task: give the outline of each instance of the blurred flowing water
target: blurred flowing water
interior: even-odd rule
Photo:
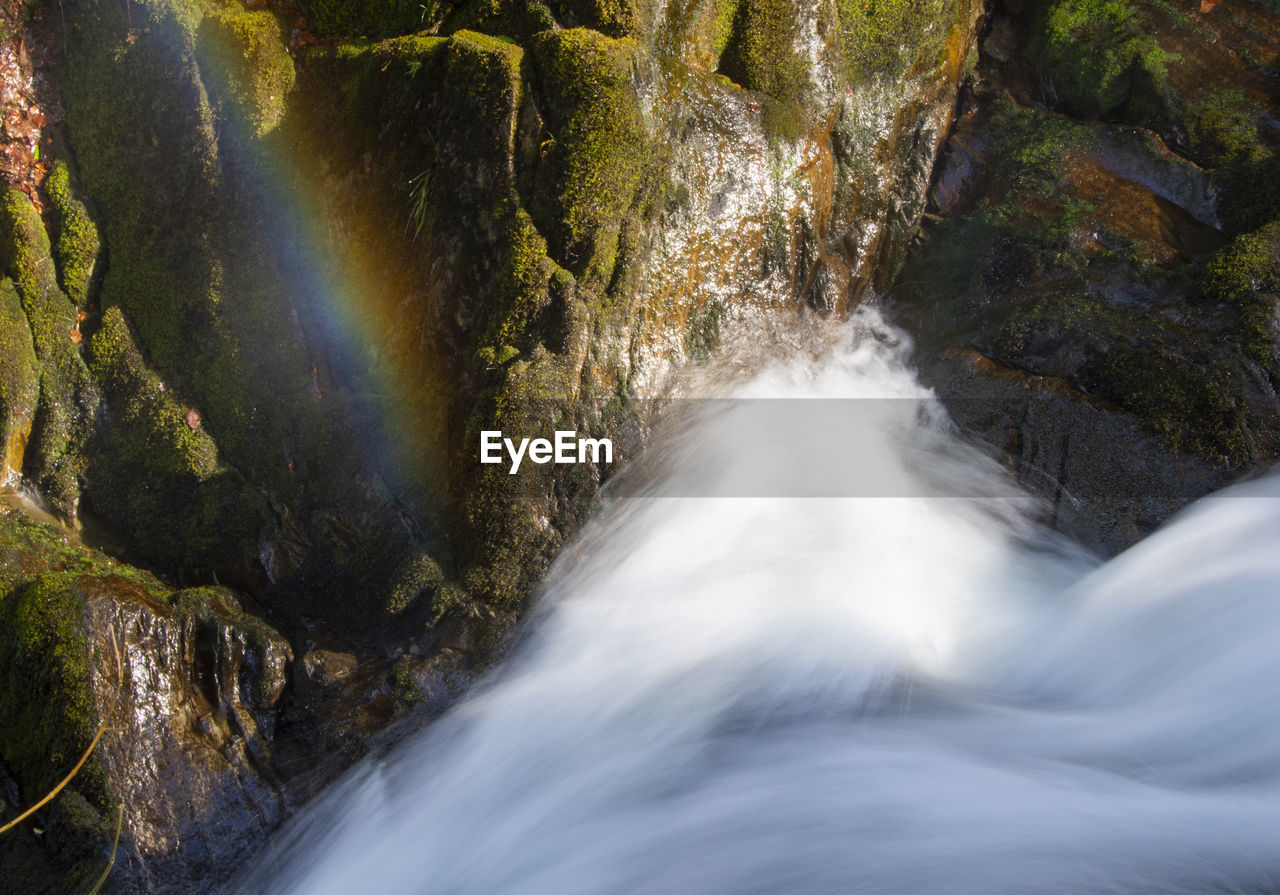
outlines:
[[[484,686],[444,718],[377,761],[364,762],[293,822],[245,878],[244,890],[284,893],[725,893],[1263,892],[1280,890],[1280,482],[1270,477],[1203,501],[1137,547],[1104,564],[1039,528],[1029,498],[945,499],[948,480],[969,494],[975,481],[1009,492],[999,469],[962,446],[905,364],[896,334],[864,309],[824,358],[778,362],[735,393],[752,398],[900,398],[850,460],[876,459],[878,477],[931,481],[929,497],[822,498],[614,498],[552,571],[521,646]],[[664,486],[684,475],[736,475],[720,421],[689,425],[659,465]]]

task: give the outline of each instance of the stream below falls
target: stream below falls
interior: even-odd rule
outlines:
[[[243,878],[243,891],[285,893],[471,893],[476,895],[613,893],[1148,893],[1264,892],[1280,890],[1280,478],[1268,477],[1203,500],[1135,548],[1105,563],[1044,530],[1029,497],[946,498],[946,478],[970,494],[976,481],[1008,491],[1003,471],[962,445],[905,363],[901,337],[863,308],[824,357],[776,361],[735,393],[750,398],[902,398],[867,444],[881,446],[879,477],[930,478],[933,496],[809,498],[612,497],[549,575],[523,641],[489,679],[440,721],[351,772],[291,822]],[[722,449],[720,426],[713,421],[684,430],[684,450]],[[667,486],[689,474],[678,450],[660,474]]]

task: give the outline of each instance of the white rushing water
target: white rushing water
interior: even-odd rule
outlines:
[[[359,767],[299,818],[248,877],[247,890],[286,893],[546,893],[921,893],[1262,892],[1280,888],[1280,486],[1274,477],[1198,505],[1135,548],[1105,565],[1042,532],[1024,513],[1027,501],[925,499],[616,499],[552,571],[529,636],[488,685],[391,756]],[[834,357],[778,364],[739,392],[754,397],[926,397],[870,311],[861,312]],[[940,414],[888,414],[870,443],[882,445],[883,476],[911,477],[932,456],[933,474],[1000,481],[999,472],[952,441]],[[716,430],[692,430],[694,449],[717,444]]]

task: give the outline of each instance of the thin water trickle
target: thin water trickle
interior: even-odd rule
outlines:
[[[527,640],[488,683],[449,715],[384,759],[358,767],[292,824],[246,878],[245,890],[284,893],[845,893],[1021,893],[1275,891],[1280,883],[1280,558],[1280,480],[1269,478],[1202,503],[1137,547],[1105,564],[1038,529],[1027,498],[973,501],[940,498],[755,499],[615,499],[550,574]],[[842,347],[824,359],[777,363],[738,391],[744,397],[928,398],[873,311],[856,313]],[[1005,488],[1000,471],[953,440],[943,413],[887,414],[858,452],[878,450],[884,476],[981,479]],[[693,429],[662,475],[670,482],[694,453],[723,450],[711,424]]]

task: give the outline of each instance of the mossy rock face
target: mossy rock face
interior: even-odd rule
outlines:
[[[741,0],[733,9],[732,25],[719,60],[719,71],[747,89],[759,91],[767,96],[764,111],[766,126],[772,134],[785,139],[797,139],[812,122],[804,103],[811,90],[809,66],[797,44],[801,36],[801,11],[789,0]]]
[[[850,77],[860,81],[876,78],[896,78],[905,75],[918,59],[936,57],[944,51],[949,32],[948,23],[955,21],[957,3],[951,0],[837,0],[836,6],[840,33],[840,44]]]
[[[1271,336],[1266,332],[1274,306],[1249,327],[1195,299],[1199,265],[1221,241],[1220,234],[1106,170],[1142,151],[1142,135],[1127,137],[999,100],[982,126],[983,174],[972,211],[945,221],[914,257],[911,292],[928,299],[929,314],[953,341],[959,337],[1000,363],[1038,375],[1057,377],[1132,413],[1174,450],[1195,454],[1211,462],[1239,466],[1248,462],[1251,422],[1244,410],[1247,359],[1266,360]],[[1245,241],[1234,254],[1224,249],[1209,266],[1221,273],[1199,289],[1247,304],[1244,283],[1228,272],[1259,269],[1257,247]],[[1184,177],[1204,176],[1150,148],[1146,174],[1157,189],[1185,167]],[[1119,196],[1126,202],[1126,215],[1115,215],[1108,204]],[[1170,318],[1183,322],[1181,327],[1168,327]]]
[[[559,251],[522,198],[571,203],[580,243],[599,289],[607,285],[624,213],[637,188],[642,124],[629,76],[634,44],[577,29],[564,38],[550,32],[535,37],[530,53],[504,40],[463,30],[448,38],[410,37],[321,51],[303,73],[300,90],[308,134],[339,133],[327,165],[362,170],[361,152],[376,155],[368,189],[409,192],[406,239],[424,281],[433,282],[447,268],[451,288],[423,303],[449,306],[453,369],[467,371],[454,408],[468,434],[451,437],[451,487],[468,508],[450,538],[472,595],[505,606],[518,605],[561,537],[553,526],[545,492],[553,490],[551,477],[489,476],[472,455],[487,419],[500,416],[504,424],[542,427],[574,406],[577,367],[563,355],[586,338],[588,315],[573,312],[580,295],[594,295],[556,260]],[[335,544],[334,549],[388,589],[384,607],[398,620],[438,618],[467,600],[441,550],[430,546],[431,561],[441,565],[442,584],[406,588],[404,574],[387,578],[388,572],[413,566],[414,547],[402,561],[389,552],[352,551]],[[549,88],[542,76],[544,61],[556,63],[556,83]],[[607,120],[606,113],[621,108],[626,115]]]
[[[380,38],[409,33],[432,24],[447,8],[446,4],[430,0],[425,4],[410,0],[322,0],[309,0],[304,5],[311,25],[318,37],[330,39],[339,39],[357,37]]]
[[[721,70],[743,86],[779,98],[797,98],[806,87],[807,68],[797,49],[798,29],[797,17],[790,0],[742,0],[737,7],[733,26],[721,63]]]
[[[32,803],[53,789],[76,764],[92,740],[97,724],[89,677],[88,649],[83,619],[84,604],[72,574],[48,574],[17,585],[0,582],[0,719],[0,759],[20,784],[24,798]],[[26,829],[10,830],[0,846],[5,852],[7,872],[20,872],[30,891],[67,891],[62,886],[81,887],[102,867],[100,855],[108,834],[107,814],[112,802],[102,765],[93,756],[43,814],[48,825],[46,846],[42,849],[17,840],[31,837]],[[8,550],[11,541],[0,537],[0,549]]]
[[[997,12],[976,88],[936,177],[934,222],[917,245],[899,287],[899,309],[922,345],[922,368],[960,418],[975,417],[964,400],[987,397],[999,407],[976,429],[1034,490],[1056,481],[1054,500],[1071,495],[1072,533],[1107,552],[1125,548],[1188,501],[1280,457],[1280,408],[1272,384],[1280,373],[1280,235],[1277,149],[1259,122],[1276,87],[1242,60],[1280,21],[1256,4],[1242,9],[1247,27],[1205,14],[1193,22],[1169,4],[1100,0],[1050,0],[1022,20]],[[1037,89],[1053,110],[1028,107]],[[1050,426],[1045,407],[1058,405]],[[1134,435],[1116,438],[1127,425]]]
[[[1166,112],[1171,101],[1167,83],[1169,66],[1181,61],[1179,57],[1162,49],[1157,39],[1148,32],[1148,24],[1139,5],[1128,0],[1059,0],[1044,8],[1042,31],[1033,44],[1033,52],[1042,53],[1045,63],[1057,76],[1057,88],[1064,100],[1081,114],[1108,115],[1128,103],[1136,116],[1150,120]]]
[[[283,477],[284,459],[262,445],[280,443],[280,430],[299,417],[308,399],[308,363],[289,320],[288,303],[267,271],[259,210],[228,185],[227,177],[244,170],[236,139],[219,146],[219,128],[197,65],[195,14],[176,4],[158,0],[134,4],[131,18],[111,4],[85,4],[70,21],[69,54],[62,76],[71,138],[85,184],[101,211],[106,241],[114,248],[102,289],[101,305],[126,308],[155,366],[187,387],[200,405],[207,425],[234,464]]]
[[[1277,342],[1277,312],[1280,307],[1280,218],[1254,232],[1242,234],[1208,260],[1198,287],[1198,297],[1205,302],[1228,304],[1238,315],[1234,337],[1246,355],[1259,363],[1272,364]]]
[[[1037,90],[1048,106],[1077,117],[1134,123],[1158,131],[1169,145],[1207,167],[1221,167],[1242,159],[1256,145],[1255,125],[1265,120],[1275,101],[1274,83],[1263,60],[1272,56],[1280,15],[1259,3],[1244,4],[1236,18],[1169,3],[1134,0],[1048,0],[1033,5],[1020,20],[1003,13],[1002,33],[1020,32],[1018,71],[1006,70],[1010,84],[1024,103],[1030,104]],[[1001,53],[1014,49],[1011,42]]]
[[[25,194],[11,189],[4,197],[0,215],[0,251],[4,266],[13,275],[32,335],[35,353],[40,366],[40,396],[23,469],[58,511],[69,518],[74,518],[79,496],[78,479],[83,469],[83,448],[98,399],[76,345],[79,335],[75,309],[58,285],[52,249],[44,223]]]
[[[637,44],[629,40],[615,40],[585,29],[541,33],[534,41],[532,50],[548,110],[546,127],[551,136],[537,173],[530,213],[551,247],[551,256],[579,279],[603,288],[612,275],[623,216],[638,188],[647,151],[647,131],[630,75]]]
[[[48,291],[57,288],[54,277],[52,252],[48,235],[39,214],[25,193],[12,189],[5,192],[0,209],[0,249],[4,250],[0,258],[8,275],[14,279],[22,293],[33,306],[39,307]]]
[[[512,203],[504,203],[498,217],[505,224],[502,243],[506,248],[504,264],[498,275],[498,283],[502,291],[497,296],[497,308],[491,317],[481,351],[490,351],[485,360],[501,366],[544,340],[546,326],[545,317],[550,305],[549,283],[552,277],[560,269],[548,258],[548,247],[526,212]]]
[[[557,27],[556,16],[544,0],[472,0],[448,10],[438,28],[440,34],[450,34],[464,29],[513,38],[522,44],[535,33]]]
[[[102,248],[98,231],[84,203],[73,191],[70,173],[65,162],[58,160],[54,164],[45,184],[57,221],[57,237],[54,247],[64,291],[77,306],[83,307],[89,304],[92,284]]]
[[[396,573],[393,586],[387,601],[387,611],[393,615],[400,615],[414,607],[421,599],[429,599],[444,583],[444,575],[438,563],[428,555],[423,553],[405,560]]]
[[[261,775],[270,762],[292,653],[283,638],[262,620],[245,612],[233,592],[217,586],[176,591],[151,575],[73,541],[65,530],[29,519],[10,506],[0,505],[0,779],[15,782],[24,801],[35,802],[61,780],[82,756],[100,724],[109,727],[71,783],[33,817],[40,836],[25,825],[0,837],[0,859],[25,892],[86,891],[106,866],[121,807],[124,831],[111,880],[122,891],[144,890],[156,878],[190,892],[239,868],[246,848],[280,820],[279,799]],[[182,847],[212,825],[218,826],[217,842],[194,849]],[[4,802],[2,822],[16,813]]]
[[[317,406],[316,366],[304,343],[308,274],[293,257],[272,253],[272,233],[284,240],[294,222],[266,163],[295,75],[279,23],[269,13],[243,11],[234,3],[204,12],[165,0],[143,0],[127,10],[108,3],[84,3],[68,13],[68,54],[61,71],[70,137],[87,193],[92,196],[112,257],[99,291],[101,307],[125,312],[129,327],[112,317],[96,345],[98,365],[114,399],[96,448],[105,451],[85,474],[91,503],[132,537],[138,554],[175,571],[216,568],[227,574],[261,576],[260,564],[244,550],[272,535],[263,492],[280,502],[295,499],[298,489],[324,491],[341,480],[327,472],[351,437],[342,399]],[[127,331],[129,350],[116,349]],[[134,486],[158,475],[150,488]]]
[[[209,75],[210,84],[216,95],[231,103],[237,116],[254,137],[262,137],[274,130],[284,118],[287,98],[295,83],[294,63],[285,46],[287,33],[281,21],[269,11],[248,11],[235,2],[216,10],[201,20],[197,36],[197,52]]]
[[[150,555],[167,567],[199,573],[210,571],[234,556],[245,555],[266,522],[266,506],[239,473],[221,464],[215,443],[203,427],[198,410],[184,405],[154,372],[148,370],[118,307],[107,310],[89,345],[93,373],[103,387],[107,410],[93,449],[86,475],[96,508],[123,529],[132,543],[147,544]],[[174,507],[182,509],[175,519]]]
[[[551,10],[569,27],[579,26],[593,29],[611,37],[642,37],[647,29],[649,11],[647,6],[637,0],[551,0]]]
[[[0,482],[20,471],[39,396],[40,371],[32,340],[32,335],[16,289],[10,279],[0,280],[0,440]]]
[[[67,577],[54,574],[41,577],[14,589],[0,603],[4,631],[0,665],[4,670],[3,743],[0,747],[9,766],[20,776],[33,794],[49,792],[76,763],[92,739],[97,724],[89,688],[88,656],[83,623],[83,600]],[[103,809],[110,803],[101,769],[95,765],[76,777],[76,788]]]
[[[533,465],[513,477],[504,466],[477,466],[481,471],[472,477],[467,503],[467,521],[477,550],[463,577],[469,593],[496,606],[517,607],[548,566],[549,558],[563,541],[563,528],[552,524],[556,508],[554,500],[554,467]],[[477,462],[480,429],[535,433],[529,437],[550,437],[556,429],[577,428],[572,418],[571,381],[575,371],[540,347],[529,358],[512,362],[506,367],[492,404],[479,410],[468,429],[462,460],[469,465]]]

